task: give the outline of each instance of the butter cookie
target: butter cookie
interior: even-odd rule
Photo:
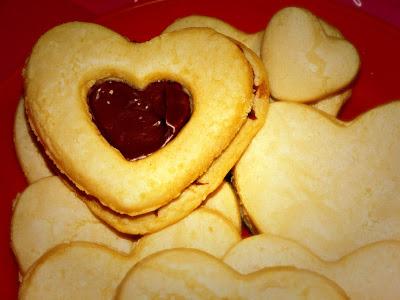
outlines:
[[[367,244],[382,240],[393,239],[400,240],[400,156],[400,102],[396,101],[368,111],[351,122],[343,122],[303,104],[289,103],[280,101],[270,104],[268,120],[253,140],[235,167],[234,172],[234,184],[248,215],[259,232],[274,234],[297,241],[325,260],[335,260]]]
[[[79,188],[113,211],[132,216],[141,215],[155,210],[172,201],[208,170],[210,166],[226,149],[247,120],[253,104],[253,71],[241,48],[229,39],[209,29],[188,29],[165,34],[141,44],[133,43],[114,32],[96,24],[74,22],[58,26],[45,33],[35,45],[25,68],[25,104],[30,124],[56,166]],[[166,139],[162,148],[142,158],[129,160],[101,134],[99,125],[94,122],[93,109],[89,107],[87,96],[94,100],[101,96],[104,87],[109,95],[124,93],[133,95],[128,105],[139,106],[135,99],[150,84],[161,81],[176,82],[187,95],[186,99],[179,100],[185,111],[189,100],[191,115],[178,134],[171,140]],[[117,82],[123,91],[107,88],[108,81]],[[124,127],[129,119],[123,113],[120,117],[122,123],[117,126]],[[172,119],[180,121],[180,116],[175,116],[171,107],[169,114]],[[155,119],[154,126],[148,123],[151,131],[161,123]],[[131,114],[141,116],[141,108],[137,108]],[[174,86],[168,94],[180,93]],[[126,139],[123,134],[116,139],[122,140]],[[159,135],[166,137],[163,130]],[[163,121],[171,132],[171,127]],[[263,119],[260,112],[259,119]]]
[[[306,9],[294,7],[287,7],[277,12],[272,18],[267,25],[261,47],[261,56],[266,66],[272,95],[275,99],[300,102],[311,102],[329,96],[347,87],[355,78],[359,70],[360,60],[357,50],[351,43],[344,38],[340,31],[323,21]]]

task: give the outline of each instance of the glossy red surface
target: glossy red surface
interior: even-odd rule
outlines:
[[[218,17],[245,31],[257,31],[263,29],[274,12],[285,6],[291,5],[304,6],[340,29],[347,38],[354,43],[360,53],[362,64],[360,75],[354,83],[354,90],[352,98],[345,106],[340,117],[346,120],[352,119],[362,112],[379,104],[400,98],[399,78],[398,73],[400,69],[400,30],[362,12],[352,7],[332,2],[314,0],[270,1],[261,0],[237,1],[219,1],[205,0],[199,1],[169,0],[139,2],[130,7],[97,19],[98,23],[105,25],[136,41],[144,41],[160,33],[160,31],[176,18],[192,14],[202,14]],[[0,91],[2,106],[0,113],[0,149],[2,165],[0,173],[1,194],[0,203],[0,253],[2,276],[0,283],[0,294],[2,299],[16,299],[18,282],[17,267],[11,250],[9,233],[12,202],[18,192],[22,191],[26,183],[16,158],[12,138],[14,114],[19,97],[22,93],[22,83],[19,69],[0,83]],[[17,54],[27,54],[33,42],[44,30],[57,23],[68,20],[89,20],[94,16],[80,9],[76,10],[70,5],[66,5],[65,15],[48,17],[49,9],[37,10],[36,18],[46,20],[41,26],[36,25],[32,31],[29,27],[16,30],[13,34],[22,34],[22,40],[18,42],[19,49],[15,49]],[[66,1],[61,1],[55,9],[59,13]],[[18,65],[19,60],[11,62]],[[9,68],[11,63],[4,66]]]

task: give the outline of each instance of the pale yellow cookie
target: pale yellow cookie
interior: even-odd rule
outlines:
[[[234,183],[240,198],[252,221],[259,231],[292,239],[312,250],[315,254],[326,260],[336,260],[362,246],[376,241],[388,239],[400,239],[400,102],[393,102],[376,108],[366,113],[349,123],[339,121],[306,105],[283,102],[275,102],[270,105],[268,120],[256,136],[234,169]]]
[[[163,32],[170,32],[186,28],[195,27],[206,27],[211,28],[242,43],[252,50],[258,55],[260,55],[260,47],[264,33],[263,31],[252,33],[246,33],[217,18],[207,16],[195,15],[185,17],[177,19],[166,28],[165,28]]]
[[[63,243],[68,243],[72,241],[87,241],[104,245],[112,249],[125,253],[130,253],[135,243],[134,238],[116,232],[93,215],[83,202],[77,197],[74,191],[69,188],[57,176],[51,176],[39,180],[27,187],[17,198],[14,206],[11,223],[11,245],[17,259],[21,273],[24,274],[35,261],[48,250],[57,245]]]
[[[35,45],[25,67],[25,103],[29,120],[36,134],[59,169],[69,177],[74,184],[112,210],[133,216],[152,211],[171,202],[204,173],[218,156],[225,150],[245,122],[253,104],[253,86],[254,82],[252,69],[242,50],[231,40],[213,30],[201,28],[181,30],[165,34],[144,43],[132,43],[115,32],[98,25],[87,23],[74,22],[58,26],[45,33]],[[127,82],[137,88],[142,89],[152,82],[160,80],[171,80],[179,83],[190,93],[193,111],[189,121],[174,139],[157,151],[142,159],[130,161],[125,158],[101,136],[88,110],[87,93],[95,83],[111,77]]]
[[[266,27],[261,49],[261,56],[266,66],[272,95],[275,99],[300,102],[308,102],[323,98],[344,88],[355,78],[359,70],[360,60],[357,51],[354,46],[341,35],[339,31],[321,20],[306,9],[294,7],[289,7],[281,10],[274,15]]]
[[[222,183],[224,177],[235,164],[247,147],[251,140],[264,123],[269,105],[268,98],[269,92],[266,83],[265,70],[260,60],[253,52],[241,45],[242,50],[251,66],[254,73],[254,81],[255,95],[253,101],[252,111],[247,119],[231,143],[225,150],[211,165],[208,170],[191,185],[183,191],[181,195],[168,204],[151,213],[146,214],[134,217],[118,213],[107,208],[97,201],[92,199],[83,198],[91,210],[100,218],[118,230],[122,232],[134,234],[147,234],[161,229],[171,224],[176,222],[186,216],[196,208],[201,205],[202,201]]]
[[[240,235],[235,227],[228,221],[217,213],[207,208],[200,208],[181,221],[156,233],[144,237],[140,239],[131,253],[127,255],[112,250],[106,247],[90,243],[77,242],[68,244],[64,244],[52,249],[39,259],[24,278],[20,291],[20,299],[112,299],[120,282],[131,267],[143,258],[164,249],[177,248],[196,248],[217,257],[221,257],[234,245],[240,241]]]
[[[131,269],[118,288],[116,299],[158,299],[163,298],[186,299],[346,299],[344,292],[336,285],[327,279],[315,273],[288,267],[265,269],[249,275],[241,275],[216,258],[198,250],[182,249],[174,249],[161,252],[146,258]]]
[[[31,132],[30,128],[25,116],[24,101],[22,97],[18,104],[14,122],[14,142],[15,148],[20,165],[28,182],[31,183],[41,178],[53,175],[53,172],[49,166],[51,162],[45,155],[43,149],[41,149],[39,143],[36,139],[35,135]]]
[[[224,262],[241,273],[246,274],[261,270],[267,267],[291,266],[316,272],[325,276],[340,285],[350,298],[355,300],[382,299],[398,299],[400,294],[400,241],[384,241],[370,244],[353,252],[337,261],[327,262],[322,260],[309,250],[293,241],[275,236],[262,234],[245,239],[233,247],[224,258]]]
[[[347,89],[331,96],[329,96],[320,100],[308,103],[311,106],[315,108],[332,116],[336,117],[339,113],[342,107],[347,100],[351,97],[352,91],[351,89]],[[275,102],[277,101],[271,98],[270,103]]]
[[[241,232],[241,218],[239,208],[239,202],[232,185],[224,181],[219,188],[209,195],[204,204],[205,207],[212,209],[220,213],[230,221],[231,221],[234,226]]]
[[[341,108],[347,100],[351,97],[352,91],[351,89],[347,89],[347,90],[320,100],[315,102],[315,103],[310,104],[315,108],[316,108],[333,116],[337,116]]]

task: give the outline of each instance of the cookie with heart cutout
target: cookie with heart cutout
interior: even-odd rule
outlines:
[[[98,217],[118,230],[125,233],[136,234],[145,234],[157,231],[185,217],[202,203],[210,193],[220,186],[225,176],[232,168],[246,149],[251,140],[264,123],[269,105],[268,98],[269,92],[266,83],[265,70],[262,63],[255,53],[250,50],[243,45],[239,45],[252,69],[254,76],[254,80],[253,85],[254,89],[253,106],[244,124],[229,145],[220,156],[216,158],[206,172],[182,192],[179,196],[169,203],[150,213],[136,216],[131,216],[119,213],[107,208],[98,201],[92,198],[82,197],[88,206]]]
[[[96,218],[79,198],[73,189],[57,176],[51,176],[39,180],[27,187],[15,200],[11,223],[11,245],[19,265],[20,272],[22,276],[36,260],[46,252],[59,244],[77,241],[85,241],[103,245],[118,252],[129,254],[132,250],[137,240],[137,236],[124,235],[114,230]],[[240,217],[238,211],[238,202],[229,183],[224,183],[206,199],[204,207],[230,221],[239,234],[241,230]],[[144,238],[147,242],[140,242],[145,252],[147,248],[156,249],[156,244],[152,242],[151,247],[147,247],[153,239],[164,245],[173,242],[172,236],[180,235],[184,241],[186,235],[177,231],[181,226],[188,226],[188,233],[196,217],[191,217],[176,227],[168,228],[164,233],[156,235],[151,238]],[[161,242],[164,235],[166,240],[169,236],[169,241]],[[230,235],[228,230],[227,237],[235,235]],[[211,218],[207,218],[211,224]]]
[[[266,66],[272,95],[275,99],[300,102],[309,102],[326,97],[347,87],[355,78],[359,70],[360,60],[357,50],[350,42],[346,40],[336,28],[323,21],[306,9],[295,7],[288,7],[277,12],[271,19],[266,28],[261,48],[261,56]]]
[[[262,234],[244,239],[228,251],[223,261],[242,274],[248,274],[268,267],[291,266],[301,269],[309,270],[320,274],[335,282],[342,287],[350,299],[397,299],[400,293],[400,241],[387,240],[369,244],[350,253],[339,260],[330,262],[322,260],[308,249],[293,241],[276,236]]]
[[[49,159],[45,154],[34,134],[30,128],[25,115],[24,101],[22,97],[18,104],[15,116],[14,125],[14,143],[17,156],[19,163],[28,182],[31,183],[37,180],[54,174],[54,167]]]
[[[45,33],[35,45],[25,67],[25,101],[28,118],[32,128],[59,169],[79,188],[113,211],[132,216],[143,215],[171,202],[201,176],[229,145],[248,118],[254,100],[253,90],[254,80],[253,71],[241,48],[228,38],[209,29],[190,29],[169,33],[140,44],[132,43],[115,32],[95,24],[74,22],[58,26]],[[130,125],[137,128],[150,127],[141,142],[145,144],[155,136],[160,137],[156,142],[164,146],[149,155],[145,154],[132,160],[127,158],[107,140],[131,141],[130,136],[142,136],[137,132],[113,132],[115,128],[124,129]],[[115,93],[115,107],[109,109],[118,114],[116,118],[103,110]],[[174,138],[175,125],[164,121],[167,115],[172,122],[178,122],[182,128]],[[177,109],[190,114],[188,121],[174,113]],[[100,98],[105,101],[96,106],[90,105]],[[120,100],[126,94],[131,101]],[[92,119],[103,120],[95,124]],[[131,123],[131,116],[138,119]],[[139,127],[145,118],[147,123]],[[127,106],[133,110],[121,109]],[[143,89],[151,85],[150,90]]]
[[[207,16],[195,15],[184,17],[176,20],[167,27],[165,28],[163,32],[169,32],[191,27],[206,27],[211,28],[242,43],[252,50],[258,55],[260,56],[260,52],[263,45],[264,29],[255,33],[248,33],[241,31],[233,26],[217,18]],[[331,95],[321,99],[308,100],[312,106],[313,106],[332,115],[336,116],[343,105],[351,95],[351,89],[347,87],[344,91],[340,90],[336,90],[332,91]],[[339,30],[319,18],[318,20],[320,23],[323,29],[328,35],[339,39],[343,39],[343,36]],[[264,64],[267,70],[270,67],[266,64]],[[269,76],[273,76],[276,74],[272,72]],[[276,79],[273,78],[269,80],[275,81]]]
[[[336,260],[362,246],[376,241],[390,239],[400,239],[400,176],[398,171],[400,167],[400,101],[396,101],[368,111],[351,122],[340,121],[306,105],[286,102],[277,102],[270,105],[268,120],[253,140],[235,167],[234,172],[234,184],[241,201],[253,223],[259,232],[277,235],[294,240],[303,245],[325,260]]]
[[[348,299],[340,287],[323,276],[307,271],[288,267],[264,269],[252,274],[244,275],[238,273],[218,259],[203,252],[193,249],[172,249],[163,251],[148,257],[140,262],[131,269],[119,286],[115,299],[149,298],[161,298],[167,295],[173,295],[177,298],[188,299]]]
[[[29,270],[23,280],[20,291],[20,299],[53,299],[57,298],[70,299],[110,299],[114,297],[118,285],[132,266],[142,259],[152,254],[166,249],[177,248],[191,248],[200,250],[216,257],[221,257],[234,245],[240,241],[240,234],[232,224],[218,213],[204,207],[198,209],[183,220],[160,231],[140,238],[130,254],[126,255],[104,246],[92,243],[74,242],[57,246],[44,254]]]

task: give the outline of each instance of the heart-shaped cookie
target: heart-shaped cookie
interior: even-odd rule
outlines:
[[[331,262],[323,261],[310,251],[293,241],[275,236],[262,234],[245,239],[233,247],[224,258],[224,262],[244,275],[269,267],[290,266],[315,272],[323,275],[335,282],[344,289],[350,298],[364,300],[371,299],[398,299],[400,292],[400,241],[382,241],[360,248],[337,261]]]
[[[143,258],[164,249],[177,248],[192,248],[199,249],[216,257],[221,257],[234,245],[240,241],[240,235],[236,228],[228,221],[217,213],[208,208],[200,208],[183,220],[156,233],[148,235],[139,239],[132,252],[128,255],[114,251],[109,248],[93,243],[75,242],[60,245],[47,252],[30,268],[23,281],[20,292],[20,299],[111,299],[114,295],[118,285],[130,268]]]
[[[241,275],[216,258],[198,250],[190,249],[174,249],[161,252],[146,258],[131,269],[118,288],[116,299],[156,298],[171,297],[182,299],[343,299],[347,298],[341,289],[332,282],[317,274],[289,267],[265,269],[249,275]]]
[[[336,260],[362,246],[376,241],[390,239],[400,239],[400,102],[395,102],[373,109],[349,123],[339,121],[306,105],[283,102],[275,102],[270,105],[268,120],[252,142],[236,166],[234,172],[234,183],[241,201],[254,224],[259,231],[292,239],[309,248],[317,255],[326,260]]]
[[[140,215],[154,210],[170,202],[206,171],[211,164],[227,147],[245,122],[253,104],[253,71],[242,50],[231,40],[209,29],[189,29],[166,34],[141,44],[131,43],[117,33],[95,24],[74,22],[57,26],[43,35],[34,47],[25,69],[25,103],[28,117],[34,131],[59,169],[68,176],[75,185],[111,209],[129,215]],[[131,161],[125,159],[119,151],[108,143],[94,123],[88,107],[87,96],[93,86],[108,79],[123,82],[141,90],[155,81],[173,81],[179,83],[190,97],[193,112],[189,120],[176,137],[159,150],[142,159]]]
[[[264,37],[261,47],[261,56],[266,66],[270,84],[271,94],[275,99],[302,102],[311,101],[325,97],[346,87],[357,75],[360,63],[359,56],[354,46],[342,37],[339,31],[319,19],[309,11],[301,8],[289,7],[281,10],[274,15],[266,28]]]

